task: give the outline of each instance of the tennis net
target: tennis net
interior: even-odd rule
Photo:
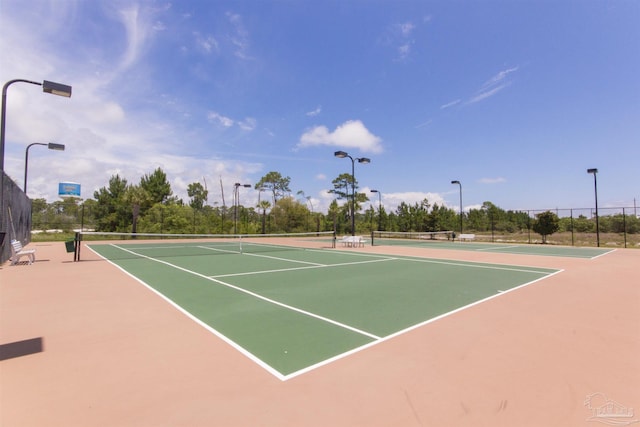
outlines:
[[[418,245],[441,242],[451,241],[455,232],[451,231],[419,232],[402,232],[380,231],[372,231],[372,245]]]
[[[94,232],[85,231],[76,233],[74,261],[80,261],[82,245],[88,246],[105,258],[160,257],[191,256],[199,256],[221,254],[238,254],[294,250],[335,248],[336,237],[334,232],[292,233],[268,234],[169,234],[145,233]]]

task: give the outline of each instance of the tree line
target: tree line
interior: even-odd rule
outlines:
[[[402,232],[415,231],[460,231],[461,223],[460,212],[442,205],[432,204],[426,199],[413,204],[401,202],[394,211],[387,212],[384,206],[361,208],[369,199],[367,194],[358,192],[358,185],[349,173],[342,174],[332,181],[333,187],[330,192],[336,196],[325,213],[315,210],[310,197],[302,191],[292,194],[290,178],[274,171],[268,173],[251,186],[260,193],[256,206],[245,206],[238,200],[239,188],[247,185],[236,183],[229,202],[208,204],[208,191],[201,183],[195,182],[188,185],[187,192],[189,198],[186,202],[174,195],[165,173],[159,168],[152,173],[143,175],[136,185],[117,175],[112,175],[107,185],[94,192],[92,199],[69,198],[51,203],[43,199],[32,199],[32,229],[60,229],[68,231],[79,228],[105,232],[222,234],[254,234],[335,231],[339,234],[351,234],[351,202],[353,198],[357,234],[365,234],[373,230]],[[545,237],[559,231],[595,232],[595,220],[581,215],[575,218],[560,217],[549,210],[532,216],[528,211],[504,210],[490,202],[485,202],[480,209],[472,209],[462,214],[462,227],[465,232],[486,232],[513,233],[533,231]],[[619,214],[599,217],[600,232],[627,233],[640,233],[640,221],[636,216]]]

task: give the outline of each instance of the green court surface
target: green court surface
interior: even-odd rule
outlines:
[[[271,247],[266,252],[236,253],[208,250],[206,243],[167,244],[157,243],[87,244],[92,250],[140,281],[187,315],[283,381],[461,309],[560,272],[550,269],[368,254],[328,249],[298,249]]]
[[[383,246],[387,245],[396,246],[410,246],[429,247],[439,249],[460,250],[469,251],[533,255],[592,259],[615,250],[613,249],[545,245],[523,244],[497,243],[488,243],[464,241],[462,242],[456,241],[405,239],[385,239],[376,239],[373,243],[377,246]]]

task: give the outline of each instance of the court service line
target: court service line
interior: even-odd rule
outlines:
[[[326,317],[271,299],[256,293],[199,273],[173,264],[166,261],[156,259],[124,248],[115,244],[110,245],[124,251],[143,258],[166,265],[179,270],[202,278],[206,280],[212,281],[222,285],[264,301],[284,308],[334,325],[379,341],[381,337]]]
[[[503,267],[498,264],[490,265],[485,265],[472,262],[467,262],[443,261],[430,259],[410,258],[394,258],[398,260],[403,260],[415,262],[421,262],[439,264],[473,268],[478,268],[494,270],[501,270],[508,271],[529,273],[540,274],[550,274],[550,271],[553,272],[557,271],[557,269],[545,268],[543,269],[548,271],[542,271],[523,268]]]
[[[280,272],[286,272],[290,271],[311,269],[322,268],[328,268],[341,266],[374,263],[389,261],[393,260],[391,257],[382,259],[363,261],[345,263],[331,264],[321,264],[309,266],[287,268],[267,270],[246,272],[238,273],[232,273],[220,275],[207,276],[213,278],[217,278],[237,276],[248,276],[252,275],[273,273]],[[282,260],[289,261],[289,260],[282,258],[276,258]]]
[[[441,264],[456,266],[475,268],[480,268],[502,270],[520,272],[545,274],[545,273],[557,271],[557,269],[544,267],[539,267],[541,269],[546,271],[531,270],[530,268],[536,269],[537,267],[532,267],[504,264],[473,261],[440,260],[432,258],[425,258],[417,256],[394,256],[382,254],[375,254],[356,252],[348,252],[350,256],[365,257],[388,257],[389,260],[408,261]]]
[[[500,246],[487,248],[479,249],[475,249],[475,251],[492,251],[505,249],[516,248],[521,247],[518,245],[510,245],[508,246]]]

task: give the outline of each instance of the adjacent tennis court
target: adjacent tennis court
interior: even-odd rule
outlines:
[[[615,249],[584,247],[523,244],[517,244],[505,242],[493,243],[470,241],[462,241],[451,239],[452,232],[383,232],[375,231],[372,236],[374,245],[430,247],[434,245],[438,249],[445,249],[471,251],[516,254],[563,257],[593,259],[608,253]]]
[[[334,250],[326,236],[304,240],[316,242],[303,248],[277,243],[260,243],[229,241],[129,241],[86,243],[89,248],[144,284],[195,321],[282,380],[286,380],[460,310],[561,272],[554,269],[381,255],[347,250]]]

